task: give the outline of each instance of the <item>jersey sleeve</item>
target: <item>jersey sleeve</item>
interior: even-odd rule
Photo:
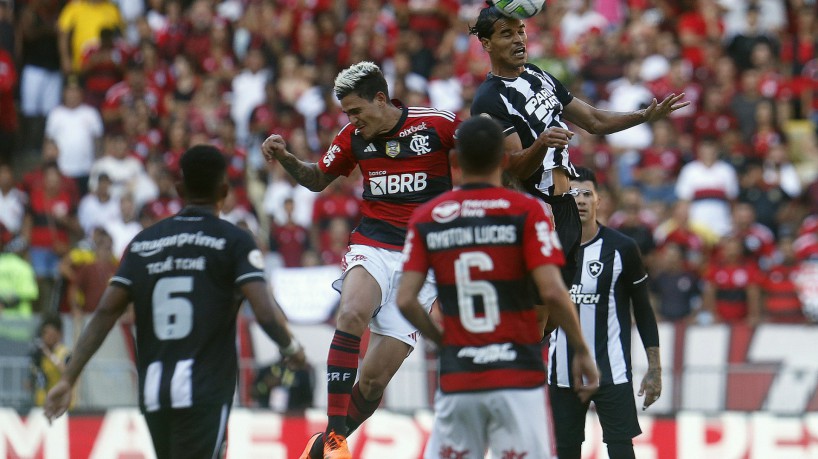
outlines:
[[[573,100],[573,96],[567,88],[554,76],[547,72],[543,71],[550,79],[554,85],[555,91],[554,91],[560,103],[564,106],[571,102]]]
[[[445,148],[451,149],[455,148],[456,131],[462,121],[455,113],[447,112],[454,116],[454,121],[445,120],[437,126],[437,130],[442,143]]]
[[[351,135],[355,128],[349,123],[336,135],[327,151],[322,157],[318,164],[319,169],[324,173],[336,176],[347,176],[353,171],[357,164],[357,161],[351,147]]]
[[[635,241],[629,239],[624,247],[622,255],[623,271],[623,279],[628,285],[633,286],[640,284],[646,284],[648,277],[640,251]]]
[[[429,259],[429,255],[423,238],[418,228],[417,222],[417,218],[413,217],[410,221],[404,246],[403,253],[403,270],[408,271],[427,272],[430,266]]]
[[[110,285],[116,285],[124,288],[130,291],[132,287],[137,274],[135,263],[139,256],[130,253],[131,244],[128,244],[125,250],[121,261],[116,273],[112,277],[109,282]]]
[[[248,232],[241,230],[237,230],[239,235],[236,240],[235,246],[232,253],[235,255],[235,264],[234,281],[237,287],[251,281],[265,281],[264,274],[264,258],[261,252],[257,247],[252,237]]]
[[[529,271],[546,264],[553,264],[560,267],[565,264],[564,255],[555,229],[551,212],[545,203],[530,198],[530,210],[524,224],[523,241],[523,252],[525,256],[526,267]]]
[[[507,136],[517,131],[511,115],[508,111],[506,103],[499,89],[494,85],[480,87],[478,93],[473,101],[470,112],[471,116],[486,116],[496,121],[501,125],[504,135]],[[484,83],[484,85],[489,85],[489,83]]]

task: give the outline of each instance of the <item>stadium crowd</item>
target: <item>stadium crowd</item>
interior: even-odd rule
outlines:
[[[337,182],[318,195],[296,184],[277,162],[264,163],[260,142],[273,132],[284,135],[293,154],[317,162],[347,119],[331,91],[338,70],[365,59],[382,66],[394,96],[408,105],[424,105],[453,111],[466,120],[474,93],[490,67],[478,41],[468,37],[468,26],[484,3],[480,0],[223,0],[0,0],[0,232],[5,254],[0,257],[0,271],[36,277],[39,295],[16,291],[27,283],[0,279],[0,302],[4,316],[56,311],[81,315],[91,312],[129,239],[143,228],[180,210],[181,202],[176,193],[180,156],[189,145],[216,144],[228,158],[232,189],[221,216],[250,230],[282,267],[339,264],[359,216],[360,176]],[[574,95],[609,111],[632,111],[676,91],[692,103],[667,119],[600,138],[577,130],[569,148],[573,163],[594,169],[600,181],[600,221],[635,238],[648,265],[656,312],[662,320],[806,323],[795,282],[801,262],[818,258],[818,143],[815,138],[818,121],[818,2],[807,0],[553,0],[545,12],[527,22],[529,60],[559,78]]]

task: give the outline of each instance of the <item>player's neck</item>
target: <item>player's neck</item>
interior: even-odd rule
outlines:
[[[595,218],[582,224],[581,239],[581,244],[585,244],[587,243],[596,237],[599,231],[600,227],[598,223]]]
[[[482,175],[472,174],[468,174],[464,172],[462,176],[462,185],[478,184],[487,184],[498,187],[502,187],[502,173],[503,172],[499,171],[488,174]]]
[[[403,113],[402,109],[395,106],[390,103],[386,108],[386,112],[384,118],[384,128],[376,135],[383,135],[394,130],[401,118]]]
[[[199,213],[208,213],[214,215],[218,215],[219,211],[218,206],[212,202],[196,201],[188,201],[182,210],[182,213],[191,211]]]
[[[524,66],[510,66],[506,64],[498,63],[493,63],[491,71],[493,75],[500,77],[507,78],[517,78],[522,74],[524,70]]]

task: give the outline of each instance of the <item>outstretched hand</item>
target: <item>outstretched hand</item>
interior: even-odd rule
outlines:
[[[285,152],[286,152],[286,143],[282,136],[276,134],[272,134],[264,141],[261,147],[262,152],[266,161],[271,162]]]
[[[48,393],[44,405],[44,413],[50,423],[55,419],[65,413],[70,406],[72,395],[72,387],[66,380],[60,380]]]
[[[652,122],[665,117],[674,111],[678,110],[689,105],[691,101],[679,102],[684,98],[685,93],[676,94],[672,93],[659,103],[656,98],[653,99],[651,105],[645,109],[644,116],[646,122]]]

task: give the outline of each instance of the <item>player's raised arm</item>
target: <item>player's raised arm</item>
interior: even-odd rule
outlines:
[[[108,285],[101,298],[97,309],[91,320],[80,336],[71,358],[59,382],[49,391],[44,406],[44,413],[49,422],[65,413],[70,405],[73,387],[86,364],[99,348],[116,322],[125,310],[130,301],[128,290],[115,285]]]
[[[315,192],[319,192],[326,188],[337,176],[325,173],[318,167],[317,163],[306,162],[301,160],[291,153],[286,148],[286,143],[282,136],[275,134],[271,134],[262,144],[261,149],[265,159],[269,162],[277,160],[292,177],[301,185]]]
[[[252,307],[257,322],[262,329],[278,346],[283,357],[293,366],[300,367],[304,365],[306,359],[303,348],[290,331],[284,314],[269,292],[266,282],[262,281],[245,282],[241,287],[241,291]]]
[[[673,112],[689,105],[690,101],[680,102],[686,94],[670,94],[661,103],[654,99],[649,107],[631,112],[615,112],[596,108],[577,98],[573,98],[564,108],[564,118],[574,124],[595,135],[603,135],[621,131],[640,124],[657,120],[665,117]]]

